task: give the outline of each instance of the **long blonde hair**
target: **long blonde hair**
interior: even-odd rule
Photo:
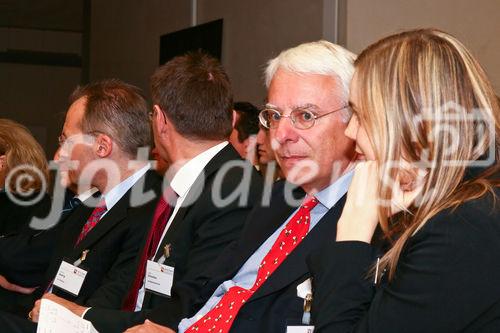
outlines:
[[[360,54],[355,63],[358,98],[358,115],[370,138],[377,159],[380,163],[381,180],[395,179],[401,173],[398,167],[389,163],[405,160],[427,171],[419,203],[412,206],[409,211],[389,219],[391,207],[382,204],[379,209],[379,219],[385,234],[391,239],[396,238],[391,248],[382,258],[379,268],[388,270],[390,280],[394,276],[400,255],[405,244],[411,236],[431,218],[444,209],[457,206],[463,202],[481,197],[500,185],[493,176],[500,171],[500,107],[492,87],[483,69],[466,48],[453,36],[435,29],[422,29],[403,32],[385,38],[371,45]],[[382,202],[392,202],[392,188],[381,181],[379,185],[379,195]],[[467,168],[475,164],[483,164],[484,171],[476,177],[466,177]],[[490,130],[477,135],[481,128]]]
[[[20,170],[11,175],[9,183],[4,185],[12,192],[17,193],[22,193],[39,192],[43,187],[47,188],[49,178],[48,165],[45,154],[40,144],[36,141],[27,128],[18,123],[8,119],[0,119],[0,152],[6,156],[6,175],[18,166]],[[26,168],[28,165],[30,169]]]

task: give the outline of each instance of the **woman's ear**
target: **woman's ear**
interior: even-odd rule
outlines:
[[[424,182],[427,175],[427,170],[423,169],[413,166],[406,160],[403,159],[401,162],[401,168],[398,175],[401,191],[412,191],[421,186]]]
[[[94,145],[95,152],[97,156],[101,158],[105,158],[111,155],[111,154],[113,150],[113,141],[108,135],[104,134],[99,134],[96,138]]]

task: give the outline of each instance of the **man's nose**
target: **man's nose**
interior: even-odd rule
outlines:
[[[295,142],[298,138],[297,129],[293,125],[291,119],[288,117],[281,117],[277,124],[276,128],[270,130],[271,136],[271,140],[277,141],[279,144],[283,144],[288,141]]]

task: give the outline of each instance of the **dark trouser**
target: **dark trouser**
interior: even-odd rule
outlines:
[[[37,325],[26,318],[23,318],[0,310],[0,331],[7,333],[36,333]]]
[[[22,317],[26,317],[29,311],[33,308],[35,297],[32,295],[26,295],[14,292],[9,291],[0,287],[0,311],[11,313]],[[4,332],[3,331],[0,326],[0,332]]]

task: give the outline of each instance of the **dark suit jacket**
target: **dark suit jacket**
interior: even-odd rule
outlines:
[[[107,213],[75,248],[75,244],[82,228],[94,208],[82,205],[75,210],[64,224],[59,242],[47,271],[47,278],[43,288],[39,288],[38,298],[53,280],[63,259],[72,264],[79,258],[84,250],[89,250],[85,261],[79,266],[89,271],[78,296],[76,297],[54,286],[53,293],[82,305],[100,306],[106,308],[120,308],[129,287],[136,268],[135,261],[141,248],[145,235],[151,224],[154,212],[161,190],[161,178],[153,171],[149,171],[138,180],[126,193]],[[131,193],[137,188],[144,189],[144,193],[150,190],[156,192],[155,199],[139,206],[134,206],[131,202]]]
[[[11,235],[15,235],[28,226],[34,214],[35,215],[41,217],[45,216],[50,208],[50,204],[51,200],[49,195],[45,193],[41,197],[40,201],[28,206],[20,205],[10,199],[6,192],[2,191],[0,193],[0,239]],[[37,192],[30,196],[24,197],[13,195],[22,202],[27,202],[35,199],[40,193]]]
[[[38,230],[32,229],[29,225],[31,218],[26,221],[23,228],[0,239],[0,274],[4,276],[8,281],[26,287],[38,287],[43,283],[46,271],[65,220],[70,214],[69,210],[68,212],[56,212],[54,216],[57,223],[48,230]],[[26,311],[33,303],[32,295],[25,295],[0,288],[0,309],[12,313],[18,313],[24,315]],[[53,218],[48,216],[50,207],[49,202],[37,206],[32,215],[41,218]],[[69,190],[64,197],[71,198],[73,195]]]
[[[28,287],[35,286],[41,281],[46,268],[47,254],[40,252],[33,253],[29,252],[29,255],[23,255],[21,260],[17,255],[18,250],[23,247],[31,236],[29,231],[29,224],[34,216],[42,218],[46,215],[50,209],[50,198],[48,194],[44,194],[39,201],[32,205],[26,206],[19,205],[10,199],[6,192],[0,192],[0,275],[3,275],[10,282]],[[0,310],[16,313],[23,312],[25,308],[31,304],[31,296],[21,294],[0,288]],[[35,199],[40,194],[38,192],[26,198],[16,197],[22,201],[30,201]],[[38,265],[39,262],[45,259],[45,265]]]
[[[400,257],[394,279],[377,288],[375,295],[371,279],[366,279],[366,272],[373,263],[371,245],[361,242],[332,242],[323,251],[326,255],[312,257],[310,263],[316,288],[313,303],[312,313],[317,332],[478,332],[500,332],[500,268],[498,256],[500,252],[500,210],[498,200],[500,189],[496,188],[496,206],[492,194],[462,204],[456,210],[446,209],[429,220],[407,243]]]
[[[304,300],[297,296],[297,286],[310,277],[306,261],[307,255],[335,236],[337,220],[341,213],[345,198],[344,196],[318,223],[315,227],[271,276],[245,304],[241,309],[232,327],[230,332],[285,332],[288,320],[301,320],[303,313],[303,306]],[[255,251],[281,226],[297,207],[289,206],[284,199],[284,182],[280,182],[274,185],[270,206],[256,208],[249,217],[241,237],[224,251],[208,274],[209,279],[203,288],[196,294],[189,285],[181,284],[176,291],[185,306],[183,317],[191,317],[202,307],[221,283],[232,278]],[[175,318],[163,309],[159,308],[151,314],[150,319],[155,322],[176,329],[181,318]],[[299,189],[295,191],[295,198],[304,197],[304,192]]]
[[[43,283],[46,270],[52,256],[59,233],[66,218],[70,215],[70,211],[66,212],[56,212],[53,222],[54,226],[46,230],[31,229],[30,225],[31,215],[27,220],[22,229],[0,238],[0,270],[0,274],[7,278],[11,282],[26,287],[36,287]],[[42,218],[48,218],[50,206],[49,201],[36,207],[32,214],[34,216]],[[71,192],[67,190],[63,199],[70,199],[75,195]]]
[[[237,167],[231,168],[222,179],[218,172],[225,164],[231,161],[238,161],[243,162],[232,146],[228,145],[211,160],[204,169],[205,181],[200,176],[195,182],[187,195],[185,202],[189,202],[192,198],[196,199],[192,205],[179,209],[161,244],[160,250],[167,244],[171,244],[171,254],[164,264],[175,266],[174,283],[173,289],[180,282],[188,285],[195,294],[206,282],[205,273],[228,244],[236,239],[240,234],[247,216],[253,207],[259,202],[262,190],[262,181],[260,176],[251,165],[245,162],[246,168]],[[109,311],[95,307],[87,312],[85,319],[90,320],[99,331],[106,332],[121,332],[128,327],[142,323],[151,309],[161,307],[177,318],[182,316],[183,307],[179,299],[175,297],[169,298],[146,292],[141,312],[134,313],[119,311]],[[238,198],[219,208],[212,198],[212,189],[218,191],[217,184],[220,180],[221,197],[225,198],[238,189],[241,183],[245,181],[245,171],[250,176],[248,186],[244,188],[248,195],[248,201],[240,206]],[[155,255],[155,260],[159,259],[164,252],[160,251]]]

